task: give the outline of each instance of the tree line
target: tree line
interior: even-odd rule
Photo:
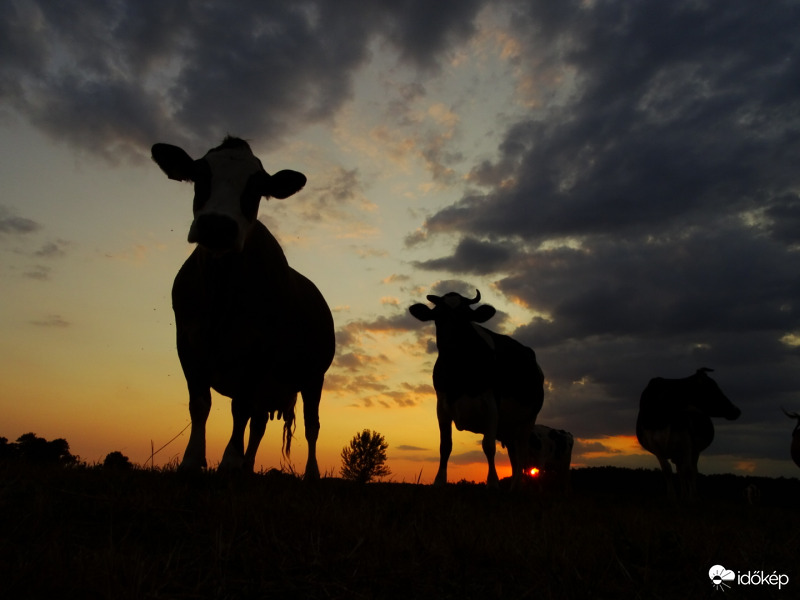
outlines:
[[[383,436],[377,432],[365,429],[351,439],[350,443],[342,449],[341,456],[342,464],[340,472],[343,479],[364,483],[389,475],[391,471],[385,466],[388,444]],[[22,435],[14,442],[9,442],[7,438],[0,436],[0,460],[17,460],[35,464],[45,464],[63,466],[78,466],[85,465],[78,456],[71,453],[69,444],[66,439],[60,438],[49,441],[31,432]],[[106,455],[102,467],[112,469],[129,469],[134,468],[127,457],[117,450]]]
[[[85,462],[81,461],[79,456],[71,453],[68,441],[63,438],[48,440],[38,436],[34,433],[30,432],[20,436],[15,442],[11,442],[5,437],[0,437],[0,460],[13,460],[22,461],[33,464],[52,465],[68,467],[73,466],[85,466]],[[108,453],[103,462],[103,468],[133,468],[128,458],[118,451]]]

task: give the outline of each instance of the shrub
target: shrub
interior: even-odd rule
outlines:
[[[343,479],[364,483],[368,482],[374,479],[389,475],[392,471],[384,465],[387,459],[386,452],[388,445],[382,435],[377,432],[365,429],[361,433],[354,436],[348,445],[344,447],[341,452],[342,466],[340,472]]]
[[[107,454],[103,462],[103,468],[106,469],[123,471],[132,469],[132,465],[130,462],[129,458],[118,451],[114,451]]]

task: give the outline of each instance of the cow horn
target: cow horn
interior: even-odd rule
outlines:
[[[477,288],[476,291],[476,297],[470,300],[467,300],[467,304],[470,305],[480,302],[481,296],[480,292]]]
[[[787,411],[784,407],[781,407],[781,409],[787,417],[792,418],[798,419],[799,422],[800,420],[800,415],[796,412],[791,412]]]

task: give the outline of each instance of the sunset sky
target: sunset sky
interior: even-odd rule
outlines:
[[[640,393],[651,377],[683,378],[705,366],[743,415],[737,422],[716,421],[717,440],[701,459],[700,471],[777,476],[800,476],[788,453],[793,424],[780,410],[800,410],[800,8],[798,2],[585,0],[581,1],[391,0],[65,2],[12,0],[0,5],[0,436],[13,440],[25,432],[69,440],[72,451],[91,463],[118,449],[139,465],[189,423],[188,396],[175,348],[170,292],[173,276],[190,252],[191,186],[168,180],[149,157],[153,142],[176,143],[198,158],[229,134],[246,138],[269,172],[290,168],[307,174],[308,186],[292,198],[261,203],[260,218],[279,239],[291,265],[317,283],[334,312],[338,347],[321,400],[320,470],[337,474],[341,448],[364,427],[384,434],[394,481],[432,481],[439,461],[432,373],[434,325],[417,322],[406,309],[430,293],[475,291],[499,311],[487,325],[534,348],[546,377],[545,405],[537,421],[575,434],[574,466],[657,467],[656,459],[639,448],[634,431]],[[449,479],[485,480],[486,467],[478,435],[456,431]],[[230,401],[215,394],[208,430],[209,463],[217,464],[231,432]],[[271,423],[256,466],[280,467],[280,428]],[[188,431],[155,457],[158,465],[182,456]],[[302,470],[307,452],[300,418],[292,460]],[[505,452],[499,452],[500,476],[510,473]]]

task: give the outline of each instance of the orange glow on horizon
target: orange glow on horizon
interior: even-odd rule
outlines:
[[[643,455],[650,454],[641,447],[635,435],[618,435],[614,436],[605,436],[601,438],[578,438],[579,448],[586,448],[581,452],[577,447],[576,458],[589,459],[616,457],[630,455]]]

